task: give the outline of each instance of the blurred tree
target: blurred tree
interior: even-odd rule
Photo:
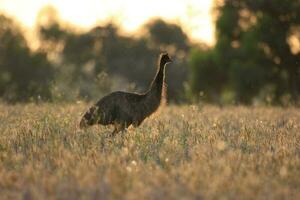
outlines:
[[[268,65],[270,77],[270,81],[275,87],[275,101],[278,102],[283,95],[290,95],[293,102],[298,103],[300,91],[300,47],[295,51],[292,50],[295,43],[290,43],[289,40],[291,37],[295,37],[299,44],[300,39],[300,1],[288,0],[278,1],[280,0],[268,1],[259,1],[255,4],[254,2],[247,0],[242,8],[243,9],[248,8],[252,14],[255,14],[257,23],[253,26],[257,29],[259,48],[264,52],[265,57],[268,61]]]
[[[18,26],[10,19],[0,14],[0,89],[0,97],[8,102],[25,101],[33,99],[49,99],[51,96],[50,89],[50,84],[53,77],[53,70],[51,64],[47,60],[46,55],[42,53],[35,53],[30,50]]]
[[[220,100],[220,94],[223,88],[223,84],[225,77],[223,77],[224,74],[223,69],[217,66],[214,60],[213,53],[211,50],[207,50],[203,49],[193,49],[189,56],[189,63],[191,74],[190,72],[189,79],[190,83],[189,94],[193,96],[196,101],[200,99],[203,100],[220,104],[222,103]],[[194,98],[190,96],[189,98]]]
[[[172,48],[176,51],[180,50],[187,51],[189,48],[189,43],[187,35],[184,32],[181,27],[177,25],[172,23],[168,23],[161,19],[156,19],[151,21],[145,25],[146,33],[149,38],[149,40],[154,44],[152,45],[161,46],[164,48]]]
[[[277,0],[273,1],[249,0],[224,0],[224,2],[217,7],[218,15],[216,23],[216,35],[217,41],[215,46],[211,51],[212,56],[195,56],[191,58],[192,68],[197,75],[193,79],[201,78],[212,73],[213,69],[204,72],[200,70],[205,64],[207,68],[212,68],[216,67],[220,68],[226,80],[212,86],[216,92],[221,84],[228,87],[223,87],[222,92],[229,88],[234,92],[236,101],[243,103],[250,104],[254,98],[266,92],[265,88],[273,88],[271,93],[265,94],[265,98],[269,95],[273,97],[273,103],[280,103],[282,99],[288,97],[295,103],[299,102],[300,82],[300,47],[296,48],[300,40],[300,1],[288,0],[281,1]],[[208,80],[200,83],[206,85],[212,85]],[[201,88],[194,90],[196,94]],[[199,64],[194,64],[197,59]],[[197,84],[192,81],[191,84]]]

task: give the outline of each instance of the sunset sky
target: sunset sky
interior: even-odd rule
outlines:
[[[132,32],[138,29],[138,27],[150,19],[156,17],[161,17],[167,20],[178,23],[182,26],[187,33],[190,34],[191,38],[205,42],[208,44],[213,44],[214,40],[213,29],[211,15],[211,9],[213,5],[213,0],[128,0],[87,0],[83,1],[65,0],[0,0],[0,12],[7,14],[9,16],[14,17],[26,27],[32,28],[35,24],[36,18],[41,8],[48,5],[54,6],[58,11],[62,19],[68,22],[83,28],[88,28],[96,24],[112,19],[122,26],[123,29],[128,32]]]

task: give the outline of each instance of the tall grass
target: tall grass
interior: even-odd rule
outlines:
[[[85,130],[79,130],[77,125],[82,113],[87,109],[87,104],[69,104],[65,105],[51,104],[33,105],[35,104],[9,106],[2,104],[0,108],[0,199],[140,199],[298,199],[300,195],[300,110],[295,108],[251,107],[227,107],[222,109],[209,106],[200,107],[196,106],[170,106],[145,121],[140,127],[135,129],[131,128],[124,134],[120,134],[113,138],[108,137],[113,128],[98,126]]]

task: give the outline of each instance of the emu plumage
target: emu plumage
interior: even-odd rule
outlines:
[[[165,85],[165,68],[166,64],[172,62],[167,53],[165,53],[160,55],[158,69],[156,74],[152,82],[148,91],[142,94],[123,92],[120,91],[114,92],[102,98],[85,113],[80,122],[80,128],[82,128],[96,124],[107,125],[113,124],[116,127],[112,133],[113,135],[123,130],[131,125],[135,127],[139,126],[143,121],[146,118],[156,111],[158,108],[164,95]]]

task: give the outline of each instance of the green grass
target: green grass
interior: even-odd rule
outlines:
[[[120,134],[113,138],[108,137],[113,127],[95,127],[85,130],[79,130],[78,125],[81,115],[87,108],[86,104],[55,105],[49,104],[33,105],[35,104],[10,106],[1,104],[0,109],[0,199],[145,199],[298,199],[300,195],[300,109],[292,108],[256,107],[226,107],[222,109],[209,106],[200,107],[194,106],[184,106],[180,107],[172,106],[162,108],[160,112],[148,119],[137,129],[130,128],[125,134]]]

